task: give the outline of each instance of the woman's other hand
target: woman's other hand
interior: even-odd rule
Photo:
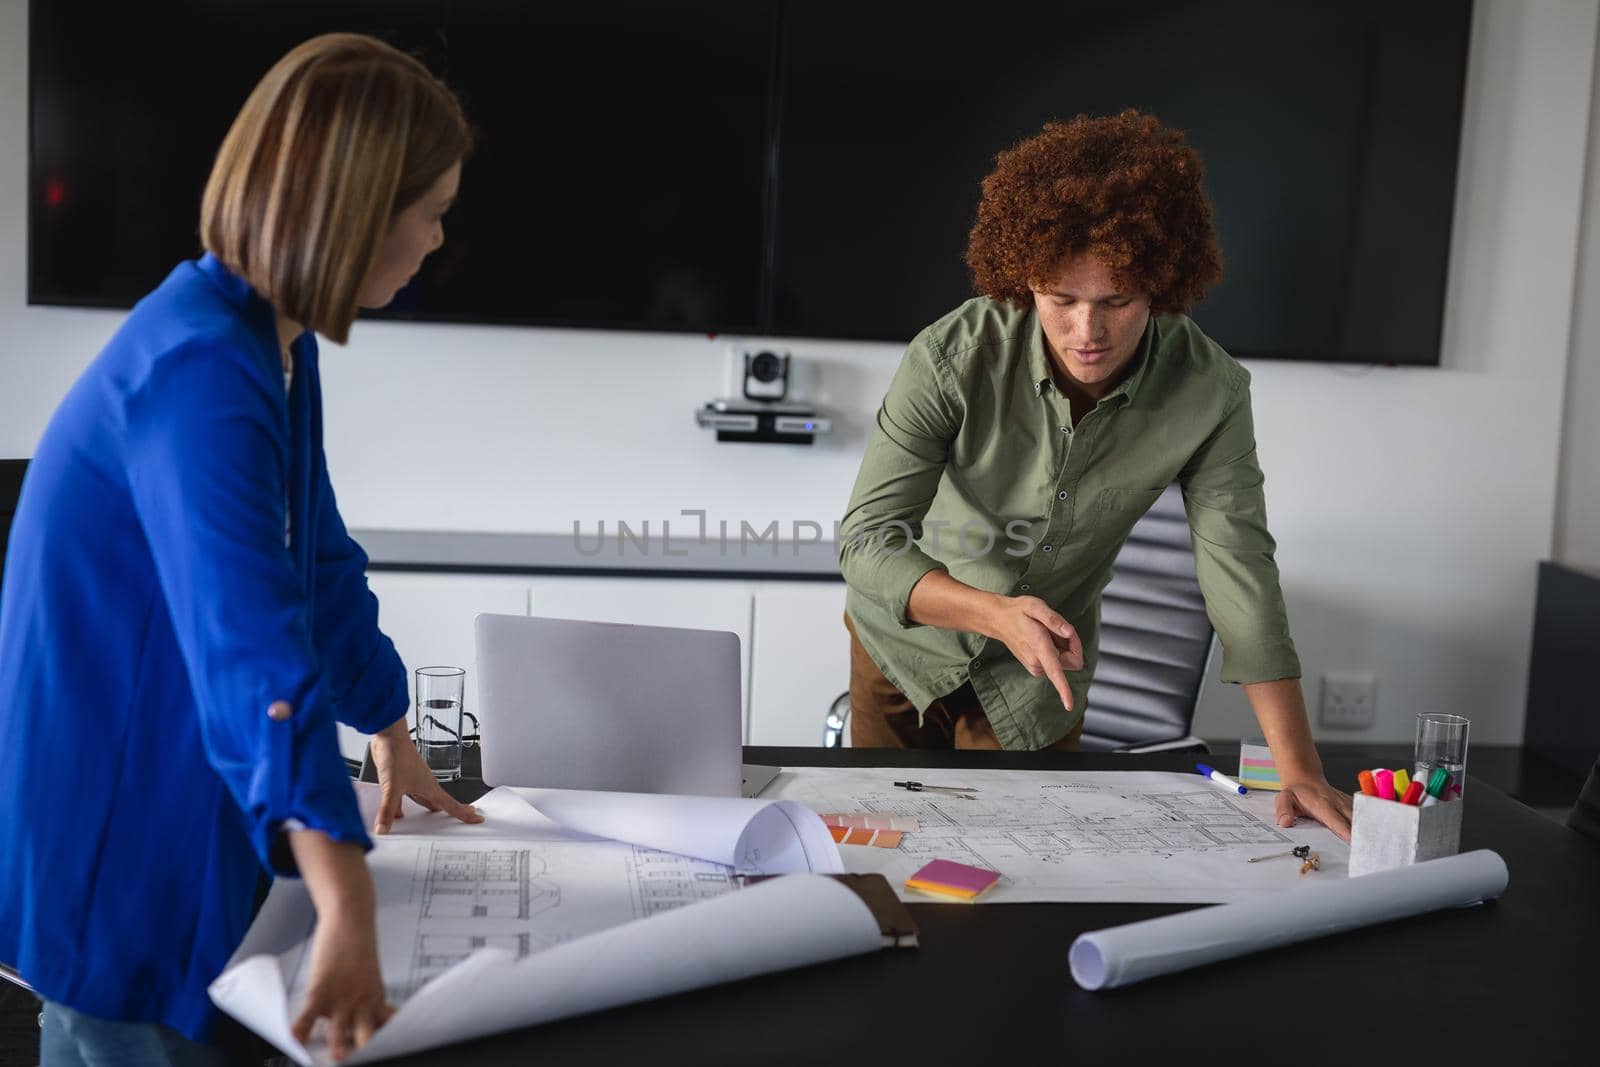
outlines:
[[[483,822],[483,815],[472,806],[457,800],[446,793],[417,752],[408,734],[406,719],[402,718],[371,738],[372,758],[378,774],[381,793],[380,806],[372,827],[374,834],[387,834],[395,818],[402,817],[402,800],[407,796],[430,811],[443,811],[466,824]]]

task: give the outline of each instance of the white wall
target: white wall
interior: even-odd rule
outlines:
[[[1600,575],[1600,76],[1593,82],[1586,184],[1574,307],[1573,333],[1566,391],[1557,504],[1554,560]]]
[[[1597,15],[1597,0],[1480,0],[1475,10],[1442,368],[1400,370],[1252,363],[1258,433],[1290,613],[1313,701],[1323,669],[1366,667],[1379,674],[1378,725],[1360,738],[1409,740],[1414,711],[1452,709],[1472,714],[1479,743],[1520,740],[1536,561],[1550,556]],[[793,352],[820,365],[821,398],[840,418],[843,432],[815,449],[717,445],[691,422],[691,411],[720,389],[726,338],[366,322],[348,348],[324,354],[329,459],[345,516],[351,526],[568,532],[573,521],[673,519],[682,508],[706,508],[712,519],[830,523],[842,513],[871,416],[899,356],[897,346],[795,341]],[[0,0],[0,293],[0,455],[28,455],[54,403],[119,321],[117,314],[24,306],[26,0]],[[1212,738],[1252,732],[1253,722],[1237,688],[1213,686],[1196,727]]]

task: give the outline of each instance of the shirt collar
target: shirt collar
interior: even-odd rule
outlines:
[[[246,280],[233,272],[226,266],[210,251],[206,251],[196,264],[210,279],[231,306],[242,310],[250,306],[252,302],[261,300]]]
[[[236,274],[211,252],[206,250],[196,265],[208,277],[231,306],[244,313],[255,328],[271,341],[271,350],[276,352],[278,347],[276,314],[271,304],[259,295],[244,278]],[[291,350],[298,354],[309,331],[304,331],[291,342]]]
[[[1157,316],[1153,313],[1148,318],[1147,325],[1133,359],[1133,367],[1118,386],[1107,394],[1107,398],[1121,395],[1126,398],[1126,403],[1132,403],[1135,399],[1140,386],[1147,375],[1154,354]]]
[[[1102,399],[1125,396],[1125,403],[1131,403],[1136,397],[1138,390],[1148,371],[1154,349],[1157,316],[1152,312],[1133,360],[1133,368],[1121,382]],[[1054,388],[1051,366],[1042,327],[1034,310],[1030,314],[1029,366],[1036,396],[1041,395],[1046,387]]]
[[[1030,373],[1036,396],[1041,395],[1046,387],[1053,387],[1050,362],[1042,327],[1035,308],[1028,313],[1029,348],[1028,355]]]

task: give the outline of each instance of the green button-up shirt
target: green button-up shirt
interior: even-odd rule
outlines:
[[[1152,314],[1129,374],[1073,426],[1067,397],[1055,389],[1041,326],[1034,311],[978,297],[926,328],[911,344],[880,408],[840,534],[840,565],[848,586],[847,603],[859,640],[885,674],[920,710],[970,680],[1001,743],[1008,748],[1041,748],[1063,737],[1082,713],[1097,659],[1101,592],[1110,580],[1115,557],[1136,521],[1172,481],[1180,481],[1206,610],[1223,644],[1223,681],[1254,682],[1299,676],[1268,528],[1245,369],[1185,316]],[[1047,677],[1031,677],[1003,643],[976,634],[917,625],[906,618],[912,587],[936,567],[972,587],[1000,594],[1040,596],[1076,627],[1084,643],[1085,668],[1068,674],[1077,713],[1069,717]]]

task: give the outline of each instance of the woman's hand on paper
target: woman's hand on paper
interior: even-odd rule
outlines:
[[[379,965],[376,925],[376,892],[360,843],[333,840],[320,830],[288,831],[287,838],[298,870],[317,912],[305,1005],[290,1027],[294,1038],[305,1046],[318,1019],[328,1020],[325,1035],[331,1056],[337,1061],[363,1045],[395,1011],[388,1003]]]
[[[1276,799],[1277,824],[1286,828],[1292,826],[1298,816],[1304,815],[1321,823],[1347,843],[1351,838],[1352,797],[1332,787],[1325,778],[1319,777],[1285,781]]]
[[[371,750],[380,783],[381,801],[372,831],[376,834],[387,834],[394,818],[403,817],[402,802],[406,796],[430,811],[442,811],[465,823],[480,823],[484,817],[471,805],[460,802],[446,793],[415,749],[406,730],[406,722],[404,718],[372,737]]]
[[[388,1003],[379,968],[375,920],[370,904],[362,916],[360,908],[319,908],[313,940],[309,984],[304,1008],[292,1025],[292,1035],[305,1046],[318,1018],[327,1018],[325,1034],[331,1057],[338,1062],[365,1044],[396,1010]]]

